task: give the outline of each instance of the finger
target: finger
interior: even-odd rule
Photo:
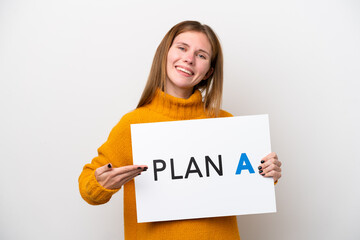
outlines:
[[[280,168],[279,164],[280,165],[279,161],[275,161],[275,160],[273,161],[269,160],[268,162],[264,164],[263,170],[270,168],[270,169],[274,169],[274,167],[277,167],[279,170]]]
[[[263,169],[260,169],[259,172],[261,174],[265,174],[269,172],[275,170],[273,171],[281,172],[281,168],[274,164],[271,165]]]
[[[268,172],[263,176],[266,177],[276,177],[281,176],[281,173],[277,171],[273,170],[269,172]]]
[[[122,182],[126,179],[127,179],[132,176],[135,175],[135,176],[137,175],[143,171],[143,169],[140,169],[136,168],[136,169],[129,171],[128,171],[124,173],[119,173],[113,172],[111,177],[117,182]]]
[[[268,164],[268,165],[272,164],[272,163],[277,165],[277,166],[281,167],[282,163],[279,161],[277,156],[272,157],[274,158],[268,158],[265,162],[264,164]]]
[[[129,173],[136,171],[140,172],[145,170],[145,171],[149,168],[145,165],[127,165],[129,166],[125,166],[117,168],[112,168],[114,169],[114,173],[115,175],[119,175]]]
[[[137,169],[127,172],[120,174],[119,174],[115,171],[119,171],[119,169],[113,168],[111,172],[107,172],[102,175],[98,178],[97,179],[100,184],[104,187],[110,189],[112,189],[121,188],[121,187],[127,179],[131,179],[139,174],[144,170],[142,169]]]
[[[275,182],[281,178],[281,173],[273,170],[269,172],[264,175],[264,177],[273,177],[274,181]]]
[[[112,167],[112,164],[110,163],[107,164],[100,167],[95,170],[95,176],[99,176],[106,172],[111,171]]]
[[[273,158],[266,160],[267,161],[262,160],[261,163],[258,167],[259,170],[264,169],[273,164],[278,165],[276,166],[281,167],[281,165],[282,165],[280,161],[274,158]]]
[[[126,176],[128,177],[123,177],[119,183],[122,185],[123,185],[130,181],[136,177],[140,175],[141,175],[141,171],[140,173],[135,173],[131,175]]]
[[[122,181],[123,182],[122,185],[123,185],[132,180],[136,177],[142,174],[140,173],[136,174],[130,176]]]
[[[127,178],[123,180],[123,185],[130,181],[136,177],[142,174],[140,173],[142,172],[138,173],[135,172],[133,175],[131,175]],[[147,171],[148,167],[145,165],[141,165],[143,166],[142,171]]]

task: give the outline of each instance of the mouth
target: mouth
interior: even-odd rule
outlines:
[[[191,71],[191,70],[183,68],[183,67],[176,66],[175,68],[180,71],[187,74],[192,76],[193,74],[194,76],[194,72]]]

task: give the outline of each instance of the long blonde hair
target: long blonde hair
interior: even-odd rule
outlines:
[[[183,21],[172,27],[162,40],[157,49],[155,54],[148,79],[145,87],[137,107],[138,108],[151,102],[155,95],[156,91],[158,88],[165,91],[166,87],[166,83],[167,71],[166,67],[167,61],[167,55],[175,37],[182,33],[189,31],[194,31],[204,33],[207,37],[211,45],[212,50],[211,63],[210,69],[214,69],[213,73],[205,80],[203,80],[194,87],[194,90],[199,89],[203,94],[204,108],[208,115],[216,117],[219,113],[221,104],[223,84],[223,56],[220,43],[214,31],[208,26],[195,21]]]

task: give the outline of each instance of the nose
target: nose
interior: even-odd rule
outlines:
[[[184,55],[184,59],[183,57],[184,62],[185,62],[191,65],[194,63],[194,54],[190,51],[186,52]]]

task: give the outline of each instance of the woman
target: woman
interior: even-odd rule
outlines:
[[[134,178],[147,170],[147,165],[133,165],[131,143],[130,124],[218,117],[231,117],[231,114],[220,109],[222,95],[223,75],[223,62],[221,46],[215,34],[210,27],[194,21],[185,21],[176,25],[167,33],[157,49],[153,62],[148,81],[138,105],[135,110],[123,116],[119,123],[112,130],[107,141],[98,150],[98,156],[85,166],[79,178],[80,193],[87,202],[94,205],[105,203],[110,200],[111,196],[124,186],[124,209],[125,239],[157,239],[198,239],[240,239],[235,216],[148,223],[137,223],[136,214]],[[259,167],[259,173],[265,177],[273,177],[275,183],[281,176],[281,165],[275,153],[271,153],[261,160]]]

